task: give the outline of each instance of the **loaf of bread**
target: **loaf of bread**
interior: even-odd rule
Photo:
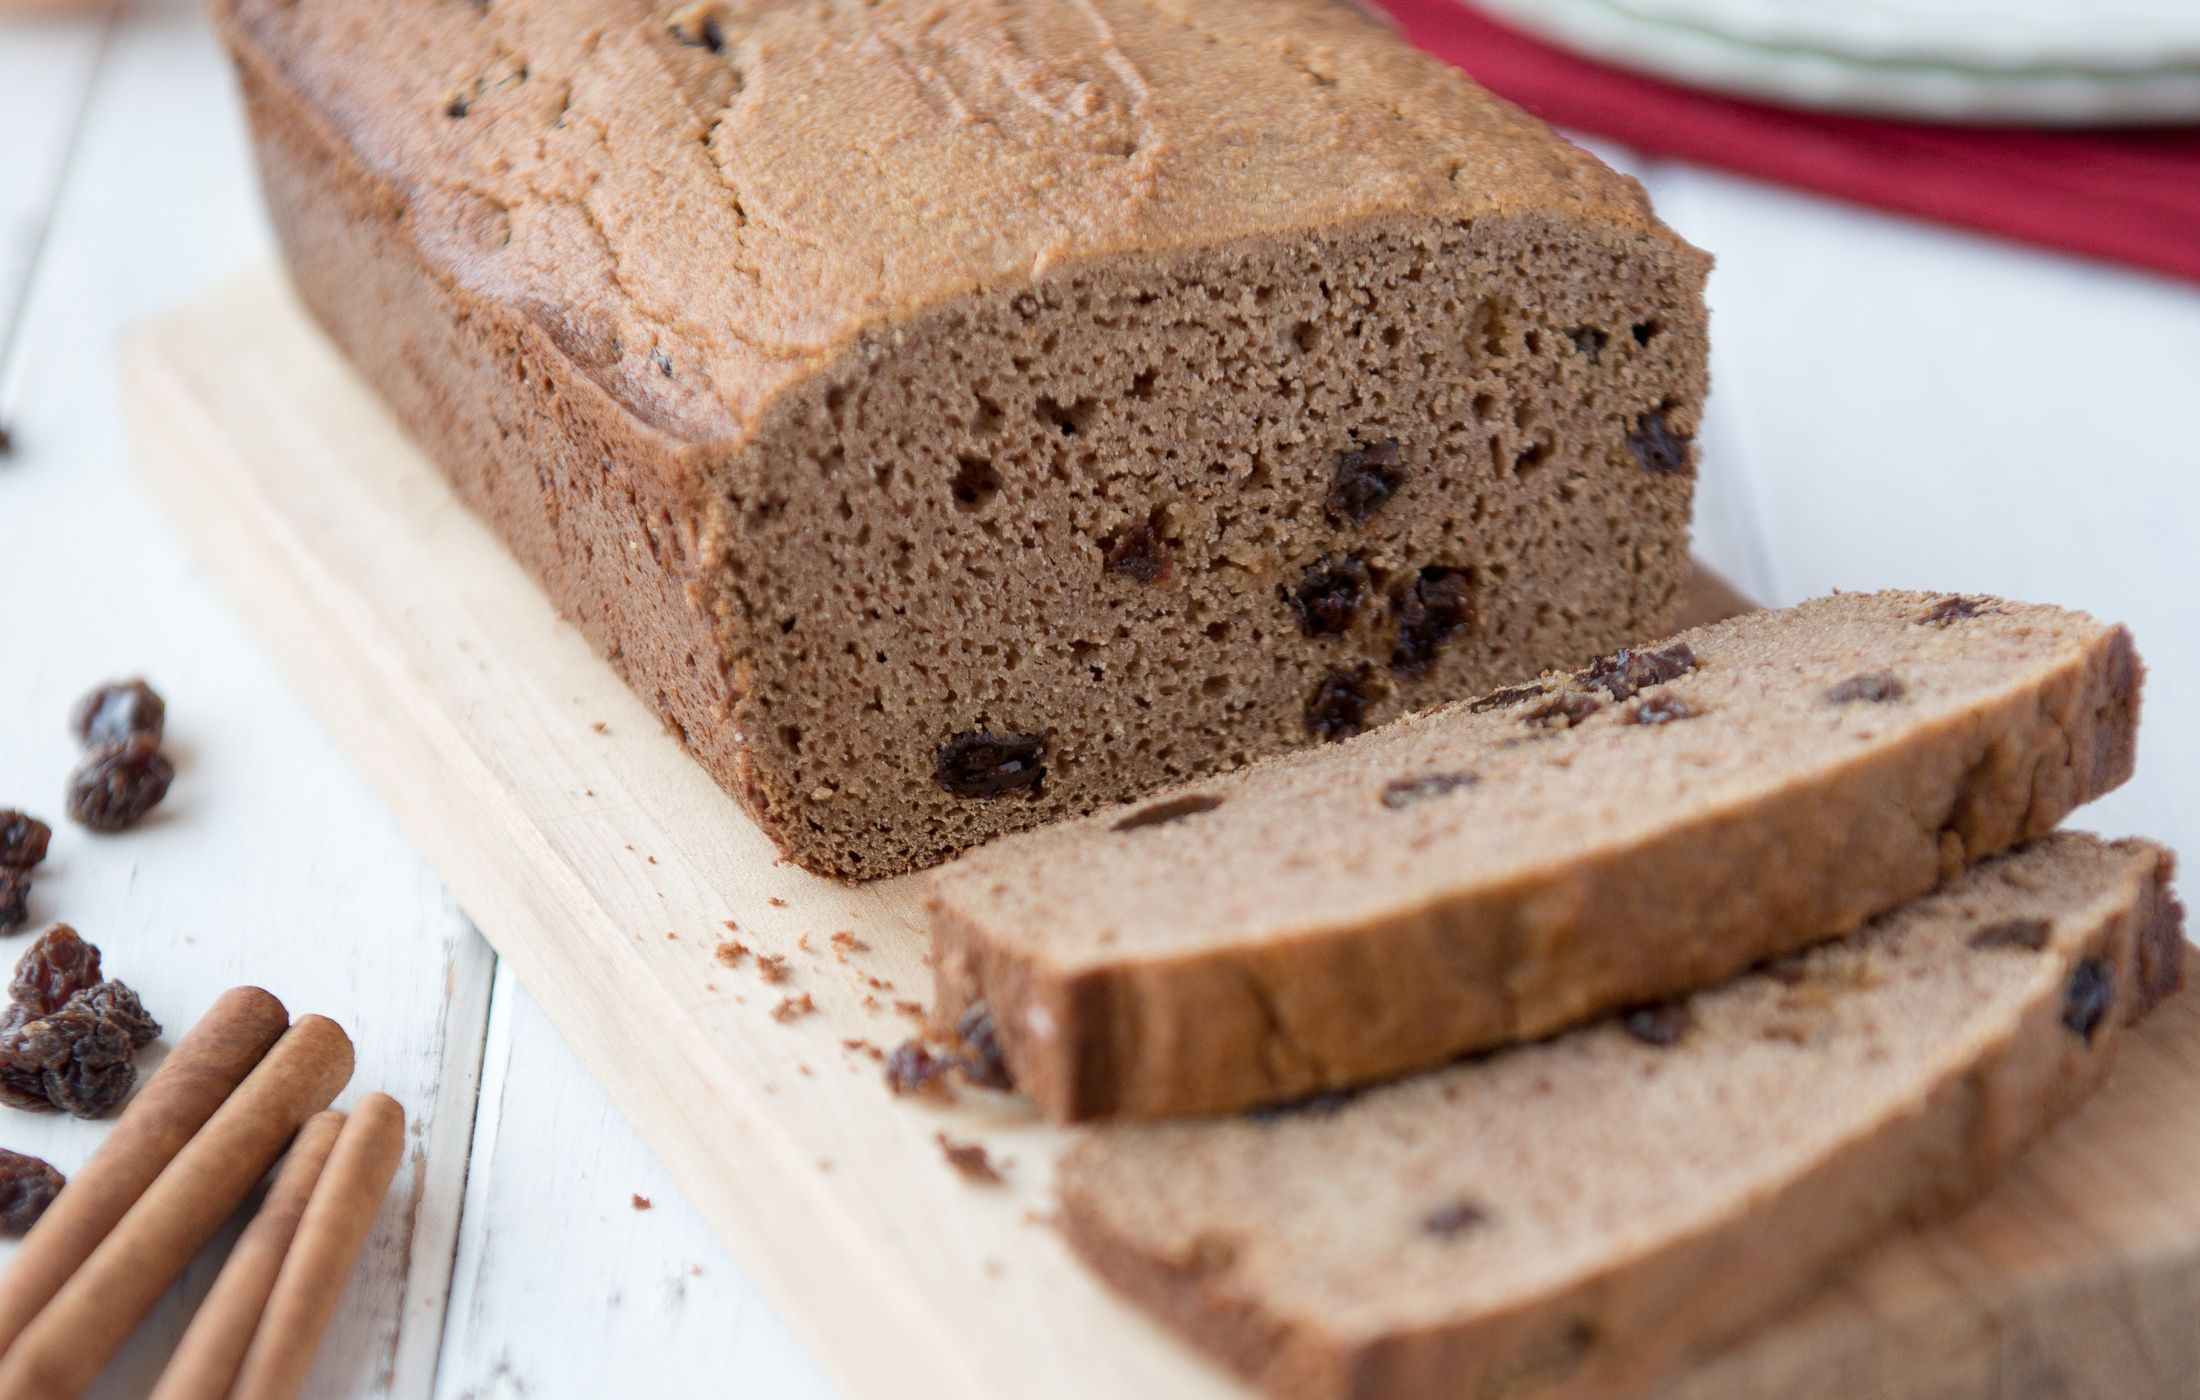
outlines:
[[[2132,770],[2141,678],[2128,633],[2080,614],[1997,599],[1897,592],[1829,596],[1786,611],[1753,613],[1401,722],[1344,744],[1280,758],[1089,819],[991,844],[935,874],[929,900],[939,997],[948,1016],[985,1001],[1019,1087],[1057,1119],[1215,1112],[1363,1083],[1715,981],[1765,958],[1841,932],[1924,891],[1960,865],[2051,830],[2071,809],[2123,782]]]
[[[1638,186],[1334,0],[1000,0],[777,4],[758,0],[213,0],[239,69],[273,220],[303,301],[564,610],[795,861],[863,878],[930,864],[970,844],[1287,748],[1339,736],[1662,627],[1681,582],[1704,373],[1703,258],[1653,219]]]
[[[1115,1285],[1270,1393],[1295,1400],[1573,1400],[1630,1395],[1665,1369],[1775,1309],[1884,1226],[1950,1210],[1978,1194],[2022,1147],[2099,1080],[2125,1027],[2177,985],[2184,944],[2165,851],[2059,834],[1985,864],[1868,928],[1707,993],[1392,1086],[1233,1121],[1103,1128],[1075,1148],[1059,1169],[1065,1228],[1078,1251]]]

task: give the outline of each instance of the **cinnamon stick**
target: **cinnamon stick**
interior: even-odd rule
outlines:
[[[287,1011],[275,997],[256,987],[238,987],[223,994],[172,1051],[123,1112],[106,1139],[32,1229],[0,1281],[0,1351],[6,1351],[178,1153],[262,1058],[288,1025]]]
[[[346,1115],[327,1109],[308,1120],[278,1167],[268,1192],[194,1316],[148,1400],[223,1400],[229,1393],[294,1237]]]
[[[339,1026],[324,1017],[308,1016],[297,1021],[164,1169],[0,1359],[0,1400],[75,1400],[229,1214],[234,1211],[307,1118],[326,1106],[349,1078],[354,1063],[351,1042]]]
[[[368,1094],[355,1107],[340,1134],[304,1214],[229,1395],[229,1400],[291,1400],[298,1394],[402,1157],[405,1120],[401,1106],[384,1094]]]

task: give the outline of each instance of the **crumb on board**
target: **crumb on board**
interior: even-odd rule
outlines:
[[[759,973],[766,983],[777,984],[786,981],[789,975],[788,961],[784,956],[759,953],[756,957]]]
[[[737,923],[734,919],[728,918],[723,921],[723,927],[730,932],[737,932],[739,927]]]
[[[653,1209],[653,1203],[650,1198],[635,1192],[631,1198],[632,1209],[639,1211],[647,1211]]]
[[[890,992],[894,990],[894,985],[891,981],[870,975],[865,976],[865,982],[872,990],[882,992]]]
[[[869,951],[869,945],[854,934],[853,930],[840,930],[831,935],[830,943],[836,951],[843,954],[852,953],[860,953]]]
[[[728,967],[736,966],[751,951],[742,943],[735,940],[727,940],[718,943],[714,951],[714,958],[720,965]]]
[[[664,936],[668,941],[677,941],[679,936],[676,931],[672,931],[668,930]]]
[[[997,1185],[1002,1183],[1003,1177],[982,1144],[951,1139],[945,1132],[934,1134],[946,1161],[966,1182],[979,1185]]]
[[[894,1010],[901,1015],[920,1021],[926,1020],[925,1008],[920,1002],[913,1000],[896,1000],[893,1004]]]
[[[798,936],[797,944],[798,950],[805,954],[812,953],[811,935],[805,932]]]
[[[600,735],[607,735],[609,731],[608,725],[602,721],[596,721],[591,723],[590,727],[592,731]]]
[[[780,897],[773,896],[768,898],[769,905],[776,908],[784,908],[788,907],[787,901]]]
[[[815,1009],[812,997],[808,992],[785,997],[771,1012],[773,1020],[786,1023],[812,1013]]]
[[[881,1004],[874,995],[865,994],[859,1004],[867,1012],[876,1012]]]

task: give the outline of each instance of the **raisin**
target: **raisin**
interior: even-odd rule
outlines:
[[[19,960],[9,987],[10,1000],[34,1017],[57,1012],[77,994],[101,982],[101,955],[96,946],[82,940],[75,930],[67,924],[58,924],[41,935]]]
[[[1188,817],[1212,811],[1222,805],[1224,799],[1210,794],[1191,794],[1157,803],[1125,817],[1114,824],[1112,830],[1116,832],[1128,832],[1176,822]]]
[[[1400,810],[1420,802],[1472,787],[1480,780],[1473,772],[1429,773],[1415,778],[1393,780],[1384,787],[1380,800],[1387,809]]]
[[[0,1043],[0,1098],[27,1108],[35,1096],[46,1104],[80,1118],[97,1118],[121,1102],[135,1083],[134,1047],[127,1029],[87,1011],[69,1009],[28,1021]]]
[[[65,1184],[62,1174],[44,1160],[0,1147],[0,1235],[21,1236],[33,1226]]]
[[[1594,696],[1572,691],[1564,691],[1522,715],[1522,723],[1539,728],[1568,728],[1583,721],[1601,709],[1603,703]]]
[[[48,852],[51,832],[47,824],[22,812],[10,809],[0,811],[0,866],[25,871],[43,862]]]
[[[157,742],[163,735],[166,705],[160,696],[141,679],[105,684],[83,697],[72,711],[71,730],[85,747],[96,748],[123,742],[139,735],[147,735]]]
[[[1693,717],[1698,713],[1680,697],[1662,694],[1644,699],[1626,714],[1626,722],[1639,725],[1660,725]]]
[[[1325,514],[1334,524],[1364,525],[1404,485],[1407,475],[1398,442],[1387,439],[1339,453],[1335,474],[1325,501]]]
[[[89,829],[105,833],[121,832],[136,824],[165,797],[174,776],[173,766],[158,748],[158,740],[142,735],[94,750],[70,773],[68,800],[70,818]]]
[[[884,1064],[884,1074],[889,1087],[897,1095],[919,1094],[929,1090],[954,1066],[951,1061],[935,1055],[917,1040],[911,1039],[896,1047],[887,1057]]]
[[[1438,650],[1473,623],[1473,594],[1470,576],[1466,571],[1438,566],[1425,567],[1397,601],[1398,628],[1389,663],[1393,672],[1406,677],[1422,675],[1433,666]]]
[[[1036,796],[1043,782],[1046,739],[1043,734],[997,736],[976,732],[957,733],[940,750],[934,779],[941,788],[959,797],[992,798],[1029,788]]]
[[[1639,416],[1627,435],[1626,446],[1642,469],[1656,475],[1674,475],[1688,473],[1691,463],[1691,439],[1674,433],[1668,425],[1667,414],[1670,405],[1662,405]]]
[[[32,882],[29,871],[11,866],[0,866],[0,935],[12,934],[24,928],[29,922],[29,898]]]
[[[1422,1234],[1438,1239],[1451,1239],[1488,1223],[1489,1217],[1487,1210],[1474,1201],[1459,1199],[1435,1207],[1422,1217],[1419,1228]]]
[[[1968,939],[1968,946],[1975,950],[2011,950],[2037,952],[2047,947],[2050,930],[2047,922],[2032,918],[2013,918],[1981,928]]]
[[[966,1009],[958,1020],[955,1031],[963,1051],[954,1063],[969,1082],[980,1087],[1006,1091],[1014,1087],[1014,1081],[999,1042],[997,1025],[988,1007],[980,1001]]]
[[[715,6],[706,5],[692,7],[674,14],[667,27],[675,39],[684,45],[703,48],[714,54],[723,53],[725,44],[721,14]]]
[[[81,1012],[97,1016],[121,1029],[131,1041],[133,1048],[142,1049],[161,1034],[162,1026],[146,1012],[137,994],[128,985],[108,979],[75,993],[62,1008],[64,1012]]]
[[[1858,702],[1879,704],[1895,702],[1903,698],[1907,691],[1899,679],[1887,672],[1867,672],[1850,676],[1837,683],[1826,692],[1826,698],[1837,705]]]
[[[1470,712],[1483,713],[1515,706],[1546,694],[1544,687],[1538,683],[1501,689],[1470,701],[1467,707]]]
[[[1601,352],[1608,345],[1609,338],[1605,330],[1589,327],[1577,327],[1568,334],[1576,351],[1581,354],[1592,364],[1596,363]]]
[[[2103,959],[2092,957],[2080,963],[2072,972],[2065,987],[2062,1021],[2066,1028],[2089,1044],[2115,1002],[2114,973]]]
[[[1326,741],[1336,741],[1354,736],[1362,732],[1368,708],[1375,696],[1371,681],[1371,668],[1364,664],[1353,671],[1334,673],[1322,680],[1305,706],[1305,721],[1309,732]]]
[[[1156,583],[1167,576],[1170,564],[1169,551],[1170,545],[1165,535],[1161,514],[1157,509],[1144,521],[1112,537],[1104,546],[1104,570],[1109,573],[1120,574],[1144,584]]]
[[[1656,651],[1640,651],[1624,648],[1593,661],[1585,671],[1576,674],[1575,680],[1584,686],[1605,689],[1614,701],[1625,701],[1641,691],[1677,679],[1695,669],[1696,661],[1691,648],[1684,642]]]
[[[1667,1003],[1633,1009],[1621,1016],[1621,1025],[1627,1034],[1644,1044],[1664,1048],[1678,1044],[1694,1025],[1692,1015],[1684,1003]]]
[[[1286,591],[1286,599],[1305,636],[1335,635],[1347,632],[1357,617],[1370,581],[1367,567],[1355,557],[1329,557],[1307,568],[1297,584]]]
[[[1920,625],[1947,627],[1956,622],[1999,611],[1990,599],[1950,595],[1935,602],[1919,620]]]

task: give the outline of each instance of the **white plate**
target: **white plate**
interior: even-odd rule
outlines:
[[[1479,7],[1515,26],[1602,60],[1719,91],[1795,105],[1942,121],[2081,125],[2200,122],[2200,0],[1846,0],[1475,0]]]

